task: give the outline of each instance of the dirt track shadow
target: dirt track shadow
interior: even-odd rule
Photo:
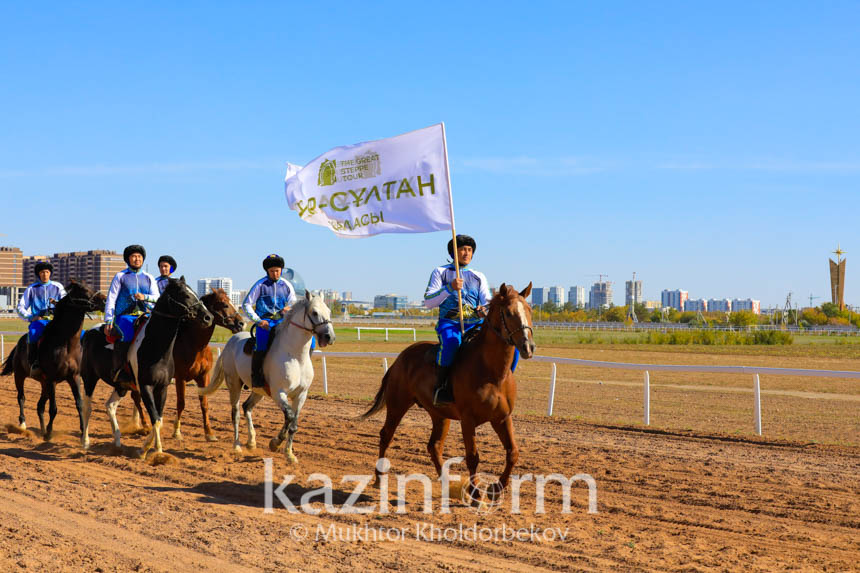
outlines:
[[[211,503],[223,505],[242,505],[250,507],[265,508],[265,484],[261,483],[255,485],[228,481],[203,482],[191,487],[149,486],[143,488],[151,491],[164,492],[186,492],[200,495],[202,503]],[[283,495],[294,505],[298,507],[302,502],[302,496],[308,492],[320,489],[320,487],[307,487],[292,483],[283,488]],[[333,505],[340,506],[344,504],[353,492],[336,489],[330,491]],[[324,503],[324,494],[320,492],[308,499],[313,503]],[[368,495],[363,494],[357,498],[356,502],[372,502],[376,500]],[[273,496],[273,509],[286,509],[276,496]],[[281,484],[272,484],[273,491],[278,489]]]

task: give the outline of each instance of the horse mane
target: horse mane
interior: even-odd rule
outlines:
[[[304,297],[300,297],[293,305],[285,316],[283,321],[276,326],[273,330],[270,338],[269,345],[271,346],[274,340],[274,336],[282,330],[288,328],[289,324],[300,309],[303,313],[313,298],[309,300]]]

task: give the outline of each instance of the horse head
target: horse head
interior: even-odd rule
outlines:
[[[486,320],[495,333],[499,335],[503,341],[519,350],[524,359],[531,358],[534,354],[536,347],[533,337],[533,328],[531,308],[526,299],[533,289],[531,281],[526,288],[519,292],[513,287],[503,283],[490,303]]]
[[[213,314],[215,324],[228,329],[234,334],[241,332],[244,328],[245,324],[236,308],[232,304],[229,297],[223,289],[211,287],[211,292],[206,294],[200,299],[209,311]]]
[[[86,312],[100,311],[104,311],[106,296],[102,293],[94,291],[87,286],[84,282],[72,279],[66,287],[66,296],[58,302],[58,307],[68,308],[72,308]]]
[[[331,314],[330,310],[321,297],[314,295],[309,291],[306,291],[305,298],[299,301],[294,307],[293,317],[291,322],[311,332],[315,335],[320,346],[322,348],[334,343],[336,336],[331,320]]]
[[[183,275],[178,279],[168,278],[168,284],[159,297],[154,310],[166,317],[183,320],[195,320],[207,327],[211,326],[214,320],[214,316],[199,299],[194,291],[187,285]]]

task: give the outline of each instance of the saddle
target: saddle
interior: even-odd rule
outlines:
[[[142,314],[135,320],[134,325],[134,333],[131,342],[133,343],[136,339],[139,333],[148,321],[151,316],[148,314]],[[112,344],[120,340],[120,337],[113,335],[113,332],[109,333],[103,331],[105,335],[106,340],[108,344]]]
[[[250,332],[251,336],[245,342],[242,349],[243,353],[247,355],[252,355],[256,342],[256,325],[251,327]],[[280,329],[276,327],[272,330],[270,332],[267,350],[272,346],[276,336]]]
[[[471,344],[483,327],[484,322],[467,331],[464,335],[461,343],[457,351],[457,355],[469,344]],[[430,347],[425,355],[425,361],[432,364],[436,364],[436,358],[441,348],[441,343],[436,343]]]

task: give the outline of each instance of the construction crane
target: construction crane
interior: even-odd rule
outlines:
[[[626,319],[630,319],[634,323],[639,323],[638,318],[635,312],[636,292],[636,283],[635,279],[636,277],[636,273],[634,270],[632,281],[632,295],[630,299],[630,303],[627,311],[627,315]]]
[[[809,299],[809,306],[812,307],[813,307],[813,300],[821,299],[822,297],[817,296],[813,296],[812,292],[811,294],[810,292]]]

